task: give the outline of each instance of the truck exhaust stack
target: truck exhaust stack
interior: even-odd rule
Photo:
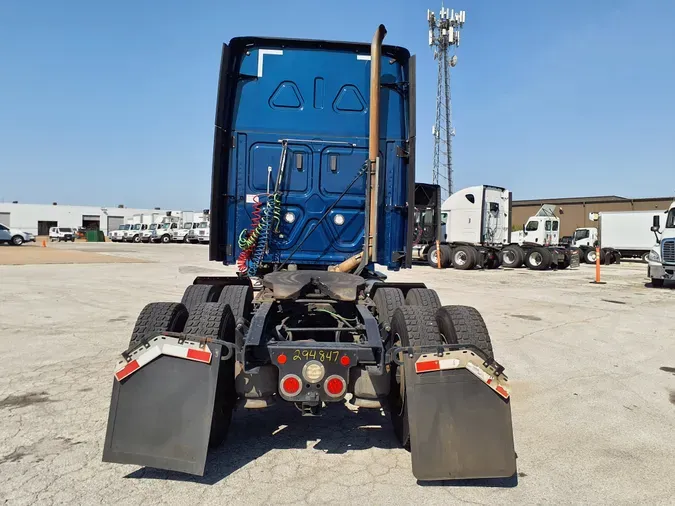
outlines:
[[[371,41],[371,64],[369,122],[369,157],[368,161],[369,167],[369,178],[367,194],[369,198],[369,211],[364,219],[368,221],[367,235],[364,239],[364,248],[363,252],[353,256],[336,266],[333,270],[343,272],[350,272],[358,267],[362,269],[368,262],[376,260],[377,211],[379,155],[380,121],[380,100],[382,44],[387,32],[385,26],[380,24]]]

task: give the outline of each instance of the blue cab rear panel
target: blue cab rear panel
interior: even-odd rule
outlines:
[[[223,48],[216,119],[211,210],[211,259],[234,265],[241,252],[238,239],[242,231],[251,228],[255,200],[263,202],[274,187],[279,171],[283,140],[288,142],[287,158],[280,184],[281,212],[271,229],[263,262],[267,264],[289,263],[320,268],[338,263],[363,250],[366,182],[366,172],[357,177],[368,158],[370,79],[370,46],[366,44],[255,38],[236,38]],[[414,97],[411,105],[411,57],[405,49],[383,46],[381,82],[379,200],[377,242],[377,263],[395,269],[408,266],[410,197],[414,184],[414,165],[410,145],[411,136],[410,115],[414,113]],[[351,183],[351,187],[317,227],[318,222]]]

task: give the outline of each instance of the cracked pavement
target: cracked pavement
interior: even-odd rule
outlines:
[[[237,410],[226,443],[209,454],[204,478],[101,461],[114,368],[119,353],[126,347],[136,316],[147,302],[179,299],[196,274],[232,273],[231,269],[207,262],[207,248],[196,245],[77,244],[59,247],[144,259],[147,263],[0,266],[0,351],[3,361],[0,390],[0,504],[202,504],[209,502],[256,504],[636,504],[670,504],[675,491],[671,468],[675,447],[675,359],[673,289],[656,290],[645,286],[646,265],[630,263],[603,268],[604,286],[592,286],[593,267],[563,272],[434,270],[424,266],[389,275],[391,280],[420,280],[438,291],[443,303],[474,305],[481,311],[491,333],[497,359],[504,365],[512,385],[513,421],[519,472],[518,486],[506,487],[488,483],[417,483],[411,473],[410,454],[398,447],[387,417],[376,411],[352,412],[341,406],[330,406],[320,418],[303,418],[292,405],[279,404],[267,410]]]

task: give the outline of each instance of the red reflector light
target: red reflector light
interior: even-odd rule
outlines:
[[[211,355],[210,351],[206,351],[194,349],[187,349],[187,358],[198,361],[208,363],[211,359]]]
[[[418,373],[425,372],[436,371],[440,370],[440,364],[438,360],[431,360],[433,361],[421,362],[416,363],[416,372]]]
[[[328,395],[332,397],[340,397],[345,393],[346,389],[346,381],[340,376],[334,375],[327,378],[327,379],[324,385],[325,390]]]
[[[277,360],[280,365],[284,365],[287,361],[287,357],[285,354],[281,353],[277,358]]]
[[[344,355],[340,358],[340,362],[344,367],[348,367],[349,366],[351,362],[349,356],[345,355]]]
[[[284,395],[289,396],[295,396],[300,392],[301,388],[301,382],[300,378],[295,375],[286,375],[281,382],[281,390]]]
[[[140,368],[139,364],[136,360],[132,360],[134,361],[128,363],[123,369],[119,371],[115,375],[119,382],[120,381],[131,374],[135,371]]]

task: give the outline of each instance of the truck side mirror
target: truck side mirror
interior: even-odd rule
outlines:
[[[651,228],[651,230],[654,234],[656,239],[656,244],[660,244],[659,230],[660,228],[660,216],[656,215],[654,216],[653,217],[653,224]]]
[[[653,224],[651,228],[651,231],[656,233],[657,232],[659,231],[660,227],[660,216],[656,215],[654,215],[653,218]]]

